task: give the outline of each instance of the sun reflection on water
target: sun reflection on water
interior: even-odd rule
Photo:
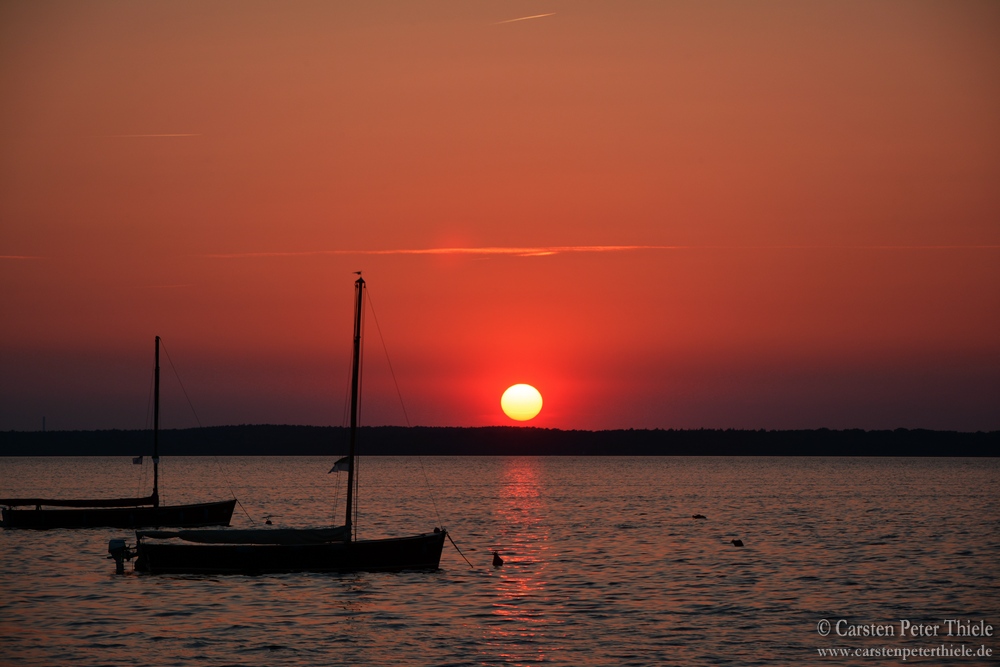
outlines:
[[[550,632],[552,621],[545,612],[550,601],[546,579],[547,563],[551,561],[549,527],[545,519],[547,512],[539,458],[510,458],[503,463],[494,515],[500,527],[500,536],[493,548],[498,550],[506,563],[494,571],[495,601],[491,604],[493,617],[484,627],[484,650],[510,664],[534,664],[547,659],[545,636]]]

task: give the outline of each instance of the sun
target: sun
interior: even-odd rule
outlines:
[[[516,384],[506,389],[501,398],[501,406],[504,413],[512,419],[519,421],[526,421],[535,417],[540,411],[542,407],[542,397],[538,390],[527,384]]]

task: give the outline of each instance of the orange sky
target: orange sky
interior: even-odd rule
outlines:
[[[0,9],[0,430],[50,428],[138,428],[145,424],[153,336],[162,336],[203,423],[341,424],[349,354],[353,270],[364,269],[411,423],[427,425],[505,424],[498,402],[505,387],[522,381],[540,388],[546,407],[530,425],[564,428],[891,428],[1000,429],[1000,5],[994,2],[215,2],[14,2]],[[405,423],[376,333],[369,327],[365,422]],[[164,426],[196,425],[169,374],[164,376]],[[463,253],[392,253],[439,248],[494,249]]]

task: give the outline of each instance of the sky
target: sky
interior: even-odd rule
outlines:
[[[563,429],[658,428],[922,428],[1000,430],[1000,4],[989,1],[639,2],[533,1],[421,2],[91,1],[10,0],[0,4],[0,431],[77,429],[144,428],[148,418],[154,335],[164,338],[162,428],[254,423],[342,425],[349,372],[354,271],[363,270],[370,298],[365,349],[363,423],[464,426],[515,424],[499,410],[502,391],[519,382],[538,387],[545,406],[527,425]]]

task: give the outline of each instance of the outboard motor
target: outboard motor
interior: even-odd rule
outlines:
[[[108,548],[109,559],[114,559],[116,563],[116,574],[124,574],[124,561],[133,559],[136,554],[134,548],[127,547],[125,539],[116,538],[110,540]]]

